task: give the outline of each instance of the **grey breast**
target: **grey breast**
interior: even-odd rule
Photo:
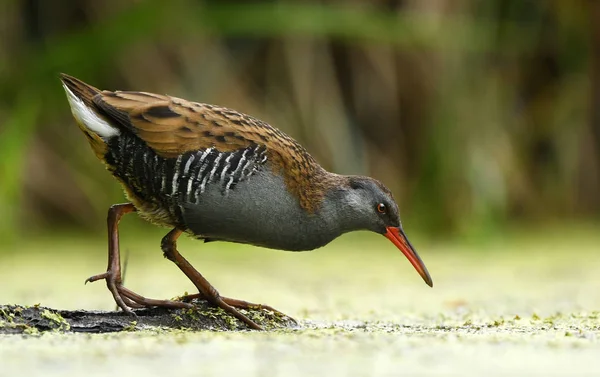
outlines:
[[[313,249],[324,245],[338,235],[327,231],[328,227],[324,218],[317,213],[309,214],[300,207],[298,199],[289,193],[285,185],[283,177],[274,173],[263,156],[250,163],[244,175],[230,176],[240,166],[226,168],[226,164],[211,168],[218,180],[207,179],[200,192],[196,191],[193,195],[187,195],[193,199],[180,204],[184,225],[196,236],[219,240],[251,244],[271,248],[296,251]],[[232,176],[236,179],[235,185],[227,184]],[[224,154],[219,160],[228,159]]]

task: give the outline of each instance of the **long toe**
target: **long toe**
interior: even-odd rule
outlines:
[[[139,307],[154,307],[177,308],[193,308],[193,305],[189,303],[179,301],[167,300],[163,300],[153,299],[147,298],[136,293],[121,285],[120,284],[117,288],[121,296],[134,303]]]
[[[272,312],[279,316],[285,317],[291,319],[295,324],[299,324],[295,319],[268,305],[251,303],[246,301],[227,297],[222,297],[222,300],[229,305],[235,308],[250,310],[264,310]]]
[[[264,310],[272,312],[279,316],[288,318],[296,324],[299,324],[295,319],[268,305],[254,303],[242,300],[221,296],[220,299],[226,304],[233,309],[236,313],[245,318],[253,324],[262,330],[262,328],[235,309],[256,310]],[[185,295],[177,298],[177,301],[190,302],[194,300],[205,300],[210,301],[202,293],[197,293],[195,294]],[[255,327],[249,324],[246,320],[242,319],[229,310],[230,309],[222,308],[243,321],[253,328]]]
[[[218,299],[217,305],[224,310],[246,324],[250,328],[255,330],[264,331],[262,327],[246,316],[233,307],[229,305],[221,299]]]

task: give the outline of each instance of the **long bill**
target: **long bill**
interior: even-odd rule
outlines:
[[[428,286],[433,287],[433,282],[427,269],[424,263],[408,240],[403,230],[399,227],[387,227],[387,232],[383,235],[398,247],[407,258],[423,279]]]

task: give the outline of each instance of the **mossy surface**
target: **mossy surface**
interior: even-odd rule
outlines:
[[[135,316],[120,312],[74,310],[60,310],[37,306],[28,306],[8,305],[0,306],[0,334],[38,333],[47,331],[60,332],[75,332],[98,333],[147,330],[160,328],[165,329],[231,331],[249,329],[246,325],[220,308],[213,307],[206,302],[195,300],[191,309],[170,309],[160,308],[138,309],[134,311]],[[296,322],[291,318],[269,311],[261,309],[253,309],[247,310],[241,309],[243,313],[267,330],[271,330],[297,327]]]

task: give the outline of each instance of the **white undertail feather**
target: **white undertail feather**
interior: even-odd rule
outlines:
[[[105,139],[118,135],[120,133],[119,129],[112,126],[103,119],[101,118],[70,90],[67,86],[63,84],[73,115],[81,125]]]

